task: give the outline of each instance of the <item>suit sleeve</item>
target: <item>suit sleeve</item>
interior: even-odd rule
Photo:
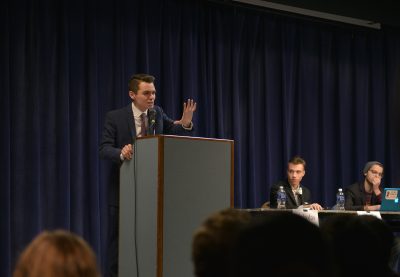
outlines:
[[[174,120],[173,120],[167,116],[165,112],[160,108],[159,108],[162,116],[163,126],[163,133],[165,134],[176,135],[189,136],[193,134],[194,127],[190,130],[187,130],[183,128],[181,124],[174,124]]]
[[[357,196],[351,189],[347,188],[345,190],[345,210],[364,210],[364,206],[362,205],[356,205],[355,200]]]
[[[121,149],[115,146],[116,144],[116,140],[117,132],[116,125],[111,114],[112,113],[107,113],[104,126],[101,142],[99,148],[99,155],[101,159],[111,160],[112,161],[117,163],[121,163],[120,157]]]
[[[277,193],[279,189],[279,186],[275,185],[273,185],[270,190],[270,207],[273,208],[277,208]]]

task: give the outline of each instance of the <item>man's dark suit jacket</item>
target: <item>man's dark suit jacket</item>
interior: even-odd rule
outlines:
[[[366,205],[365,192],[364,184],[363,182],[359,182],[351,185],[345,188],[344,195],[345,193],[345,209],[348,210],[364,210],[364,206]],[[379,198],[373,193],[371,199],[371,205],[377,205],[381,204],[381,202]]]
[[[119,168],[122,163],[120,159],[121,149],[128,144],[133,144],[136,138],[136,131],[131,103],[129,105],[123,108],[111,111],[106,115],[102,138],[99,149],[100,158],[107,160],[113,161],[112,171],[109,182],[110,185],[108,193],[109,199],[109,205],[118,206],[119,202]],[[149,126],[154,126],[155,135],[156,134],[185,135],[190,136],[193,131],[186,130],[179,124],[173,124],[174,121],[167,116],[160,107],[154,106],[156,113],[155,124],[149,124]]]
[[[283,181],[280,181],[276,184],[273,185],[270,190],[270,207],[272,208],[276,208],[277,206],[277,193],[279,189],[280,186],[283,186],[287,196],[286,203],[286,208],[289,209],[295,209],[299,206],[296,203],[294,195],[290,185],[287,180]],[[311,193],[309,189],[303,186],[301,186],[302,190],[302,195],[299,199],[301,203],[300,204],[302,205],[306,203],[312,204],[311,203]]]

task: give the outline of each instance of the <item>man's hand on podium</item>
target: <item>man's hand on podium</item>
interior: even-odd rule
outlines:
[[[122,149],[121,152],[120,157],[122,161],[126,159],[127,160],[131,160],[133,155],[133,149],[132,144],[127,144],[129,145],[125,145]]]

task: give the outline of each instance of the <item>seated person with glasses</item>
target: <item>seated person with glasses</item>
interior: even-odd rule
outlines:
[[[345,210],[356,210],[375,211],[380,210],[381,203],[382,197],[382,192],[381,181],[383,177],[384,165],[377,161],[370,161],[366,163],[363,171],[364,177],[364,181],[355,183],[345,189]]]

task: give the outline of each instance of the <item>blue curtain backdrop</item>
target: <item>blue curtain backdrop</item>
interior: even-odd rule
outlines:
[[[332,206],[337,188],[348,185],[361,178],[361,169],[367,160],[378,160],[386,164],[384,185],[397,187],[400,183],[399,168],[400,70],[400,29],[374,30],[335,25],[203,1],[156,0],[136,1],[95,1],[5,0],[0,5],[0,121],[2,129],[0,137],[0,221],[0,276],[10,276],[17,256],[30,240],[43,229],[65,228],[82,235],[95,249],[100,263],[104,264],[106,244],[108,163],[99,160],[98,149],[105,112],[129,104],[127,81],[132,73],[145,72],[156,75],[157,101],[172,118],[180,118],[184,99],[193,98],[199,103],[194,119],[197,136],[233,139],[235,143],[235,206],[243,208],[258,207],[268,199],[270,185],[285,177],[286,160],[297,153],[307,160],[307,172],[303,183],[311,189],[315,200],[326,206]]]

